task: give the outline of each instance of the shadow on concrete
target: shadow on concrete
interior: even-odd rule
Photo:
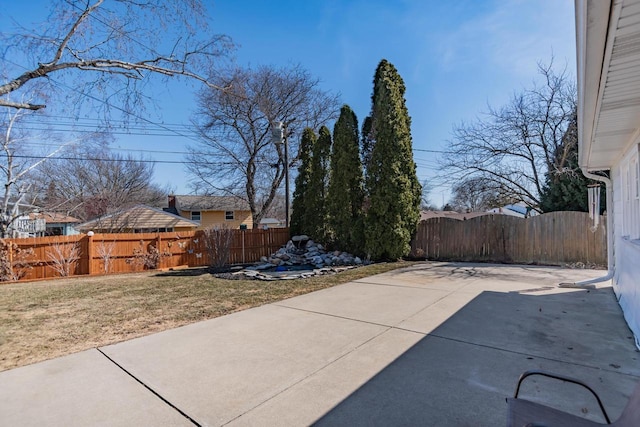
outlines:
[[[409,425],[458,426],[497,426],[506,424],[506,396],[512,396],[519,375],[527,369],[544,369],[584,379],[598,391],[612,419],[618,418],[640,374],[638,356],[631,333],[625,323],[611,288],[534,295],[538,290],[532,288],[523,292],[483,292],[455,314],[318,420],[314,425],[389,426]],[[600,421],[595,401],[562,383],[549,384],[536,380],[522,392],[529,398]]]

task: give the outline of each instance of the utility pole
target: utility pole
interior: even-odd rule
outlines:
[[[286,127],[286,123],[280,122],[274,122],[272,126],[274,142],[284,145],[284,156],[285,190],[285,226],[289,228],[289,213],[290,209],[289,204],[290,194],[289,185],[289,164],[288,145]]]

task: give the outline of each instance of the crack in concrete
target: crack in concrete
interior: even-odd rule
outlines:
[[[105,353],[99,348],[95,348],[99,352],[108,360],[133,379],[144,387],[166,404],[172,408],[188,420],[194,425],[198,427],[202,427],[202,425],[200,424],[187,414],[156,391],[141,380],[135,376],[112,358]]]

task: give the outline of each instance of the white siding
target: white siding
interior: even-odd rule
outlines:
[[[615,275],[613,281],[614,289],[624,312],[624,316],[636,339],[636,343],[640,348],[640,177],[638,161],[638,146],[634,145],[622,158],[620,162],[612,169],[614,224],[614,239]]]

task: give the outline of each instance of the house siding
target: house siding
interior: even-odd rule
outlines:
[[[200,226],[196,229],[204,229],[219,226],[226,226],[233,229],[238,229],[242,225],[246,225],[248,229],[251,229],[253,224],[251,212],[249,211],[234,211],[234,220],[225,220],[225,211],[200,211],[201,215]],[[180,215],[186,218],[191,218],[191,211],[185,210],[181,210]]]
[[[633,214],[633,210],[625,209],[625,198],[629,188],[634,183],[626,181],[624,163],[631,151],[637,149],[635,144],[612,169],[614,225],[614,269],[613,286],[626,320],[636,339],[636,345],[640,348],[640,262],[640,240],[629,237],[629,230],[625,230],[625,225],[640,219],[630,217],[629,213]]]

